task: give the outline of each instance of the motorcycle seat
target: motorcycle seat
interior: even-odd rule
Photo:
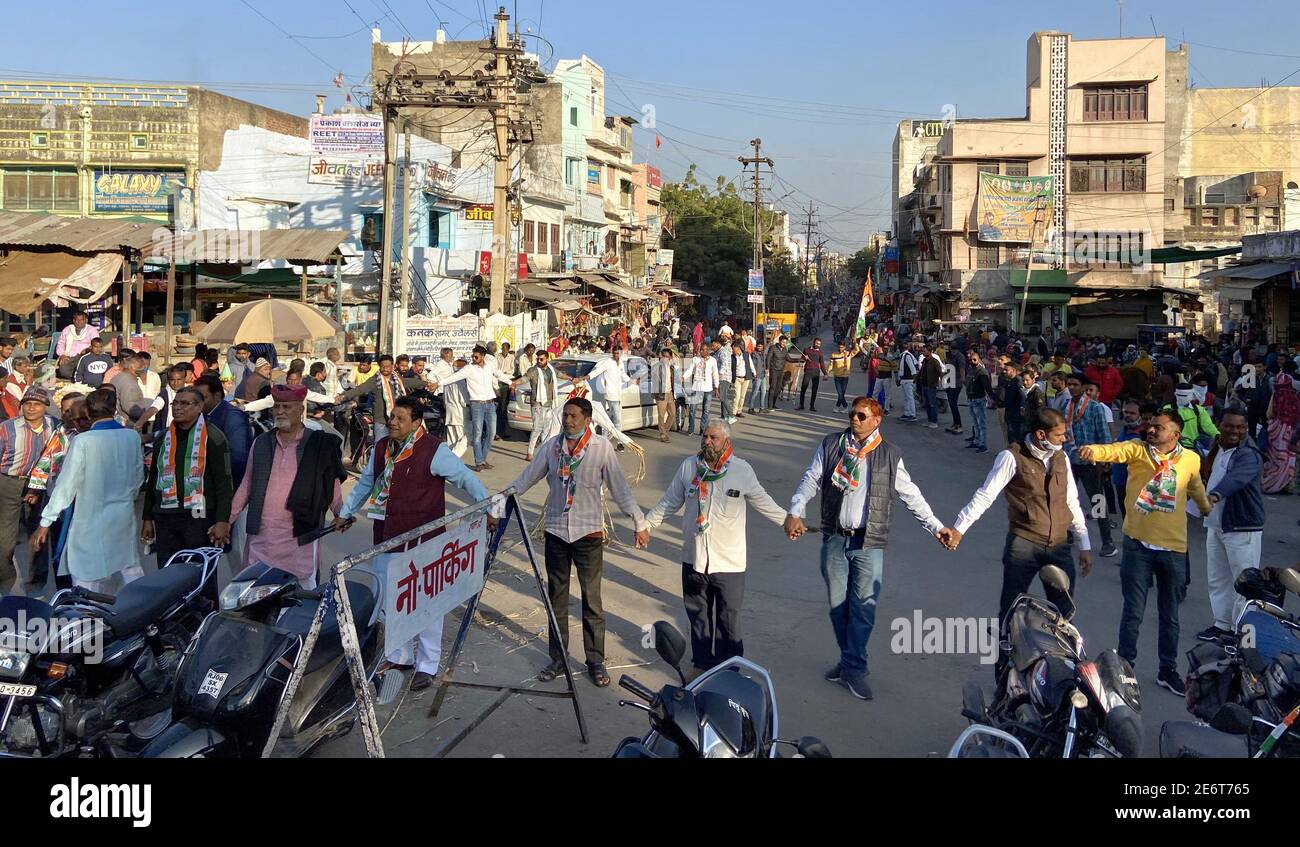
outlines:
[[[166,611],[199,585],[201,574],[200,567],[188,564],[176,564],[148,574],[124,586],[116,596],[115,603],[104,613],[104,619],[118,638],[143,631],[152,623],[156,622]]]
[[[309,674],[333,662],[343,655],[336,610],[330,608],[326,612],[323,622],[305,672]],[[359,637],[373,613],[377,598],[367,585],[357,581],[347,580],[347,586],[349,602]],[[305,636],[310,628],[317,609],[315,604],[306,603],[286,609],[282,614],[277,624],[280,628]],[[317,589],[318,593],[323,597],[323,589]]]
[[[1247,758],[1251,755],[1247,736],[1226,733],[1204,724],[1187,721],[1170,721],[1163,724],[1160,736],[1160,758]]]

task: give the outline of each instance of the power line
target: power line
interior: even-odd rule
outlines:
[[[340,70],[333,65],[293,35],[260,11],[247,0],[239,0],[245,6],[272,26],[287,38],[333,72]]]

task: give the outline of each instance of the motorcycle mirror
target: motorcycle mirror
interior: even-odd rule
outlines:
[[[1294,594],[1300,595],[1300,572],[1293,568],[1278,569],[1277,579],[1286,589]]]
[[[1129,706],[1122,704],[1115,706],[1107,713],[1104,724],[1105,734],[1123,758],[1133,758],[1141,755],[1143,744],[1143,728],[1140,717]]]
[[[799,755],[805,758],[832,758],[831,753],[825,743],[819,738],[812,736],[802,736],[794,744]]]
[[[683,637],[668,621],[658,621],[653,626],[655,638],[654,646],[659,656],[668,664],[680,673],[680,665],[686,651],[686,645]]]
[[[1245,707],[1238,703],[1226,703],[1215,712],[1211,721],[1211,726],[1219,731],[1237,735],[1250,733],[1253,722],[1252,714]]]
[[[1044,585],[1060,591],[1069,593],[1069,579],[1066,573],[1060,567],[1053,565],[1047,565],[1040,569],[1039,574],[1040,578]]]

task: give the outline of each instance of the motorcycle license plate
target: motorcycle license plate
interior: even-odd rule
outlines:
[[[0,683],[0,696],[30,697],[35,695],[37,691],[37,686],[33,685],[27,685]]]

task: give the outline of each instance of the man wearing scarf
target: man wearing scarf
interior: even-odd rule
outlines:
[[[145,544],[154,543],[158,568],[165,566],[176,552],[208,546],[222,546],[229,542],[231,505],[234,492],[229,445],[224,434],[207,420],[203,412],[207,394],[193,386],[184,386],[176,390],[170,405],[170,424],[154,436],[152,458],[145,485],[141,541]],[[216,584],[213,580],[212,598],[215,602]]]
[[[28,479],[23,501],[33,509],[26,514],[25,526],[33,531],[38,527],[41,509],[56,483],[73,436],[90,426],[85,411],[85,393],[66,389],[55,395],[55,403],[60,407],[60,419]],[[27,585],[29,596],[43,591],[48,580],[51,562],[58,562],[63,532],[67,522],[63,515],[52,526],[51,540],[33,552],[30,575]],[[56,576],[56,585],[61,588],[72,588],[70,578]]]
[[[273,386],[275,429],[257,436],[253,441],[243,479],[235,494],[230,513],[233,521],[247,508],[245,562],[260,561],[295,575],[304,589],[315,588],[319,562],[319,539],[303,546],[298,539],[323,527],[327,509],[338,516],[342,503],[340,482],[347,477],[342,465],[340,438],[325,431],[306,429],[302,418],[307,394],[305,386]]]
[[[1187,548],[1186,502],[1190,496],[1204,517],[1212,511],[1200,474],[1200,456],[1180,445],[1181,418],[1176,411],[1162,410],[1151,417],[1144,443],[1133,440],[1114,444],[1081,446],[1077,452],[1084,462],[1125,463],[1129,471],[1125,497],[1128,504],[1123,530],[1125,537],[1120,576],[1124,598],[1117,653],[1131,664],[1136,665],[1137,642],[1150,584],[1155,581],[1159,616],[1157,684],[1182,697],[1186,690],[1177,671],[1179,593],[1185,585],[1186,572],[1184,558]]]
[[[824,675],[828,681],[843,684],[856,698],[869,700],[867,643],[875,624],[877,602],[883,581],[884,553],[888,537],[894,495],[898,495],[929,534],[942,541],[951,533],[936,517],[905,468],[900,448],[884,441],[879,428],[884,411],[876,400],[859,396],[851,407],[848,429],[828,435],[819,446],[792,499],[784,527],[792,541],[807,532],[803,519],[808,502],[821,493],[821,570],[828,589],[831,623],[840,652],[839,662]]]
[[[1089,505],[1089,511],[1097,521],[1102,542],[1101,557],[1108,558],[1116,556],[1118,551],[1113,543],[1112,526],[1107,513],[1103,480],[1104,469],[1089,464],[1080,458],[1079,449],[1085,445],[1108,444],[1113,440],[1101,405],[1091,399],[1085,391],[1082,378],[1076,373],[1066,376],[1067,393],[1061,410],[1065,416],[1067,429],[1066,448],[1077,484],[1083,489]]]
[[[1068,573],[1072,591],[1075,573],[1068,533],[1072,530],[1079,549],[1079,570],[1085,577],[1091,568],[1090,542],[1073,475],[1063,449],[1067,433],[1064,415],[1053,409],[1040,409],[1023,440],[998,453],[985,482],[959,514],[951,530],[946,531],[948,547],[955,549],[964,535],[1001,494],[1007,503],[1009,524],[1002,560],[1004,569],[998,619],[1003,622],[1015,597],[1026,592],[1042,567],[1054,564]],[[1067,598],[1054,588],[1046,587],[1048,599],[1062,608]]]
[[[529,384],[533,427],[531,432],[525,461],[531,462],[537,448],[541,443],[551,415],[556,406],[559,377],[557,372],[550,362],[550,355],[548,351],[540,350],[535,353],[535,363],[531,366],[518,378],[513,381],[515,385],[525,382]]]
[[[377,443],[368,464],[343,504],[334,525],[344,531],[359,514],[372,520],[373,544],[381,544],[420,526],[443,518],[446,514],[445,483],[449,481],[461,489],[472,503],[487,499],[489,494],[486,488],[441,439],[427,432],[423,423],[423,405],[413,397],[398,397],[389,416],[389,435]],[[411,689],[418,691],[429,687],[439,672],[443,623],[440,618],[420,634],[415,657],[409,644],[386,657],[390,666],[402,670],[415,669]],[[403,548],[410,549],[446,531],[439,528]]]
[[[548,580],[548,592],[562,639],[558,645],[552,637],[549,647],[551,662],[537,677],[547,682],[565,673],[568,639],[569,574],[576,568],[582,593],[583,640],[588,674],[597,687],[607,686],[611,679],[604,665],[605,625],[600,593],[603,570],[603,513],[602,486],[606,486],[615,504],[634,521],[637,547],[647,546],[649,534],[646,522],[609,440],[592,429],[592,404],[588,399],[571,397],[563,406],[563,432],[543,443],[539,454],[510,485],[521,496],[540,480],[547,479],[549,490],[545,508],[545,562]],[[505,502],[493,506],[492,516],[499,519],[505,515]]]
[[[358,383],[355,387],[338,395],[335,399],[335,404],[357,399],[369,393],[374,399],[374,439],[376,443],[388,435],[387,419],[397,400],[412,390],[424,387],[425,383],[422,377],[403,377],[397,373],[392,355],[383,354],[378,360],[379,372],[373,379]]]
[[[761,515],[781,526],[787,513],[765,492],[749,463],[733,455],[730,427],[723,421],[715,421],[705,428],[700,453],[683,460],[661,500],[646,516],[647,527],[653,529],[685,505],[682,527],[683,599],[690,622],[693,664],[697,674],[734,656],[744,656],[740,622],[747,559],[746,538],[746,504],[752,505]]]

